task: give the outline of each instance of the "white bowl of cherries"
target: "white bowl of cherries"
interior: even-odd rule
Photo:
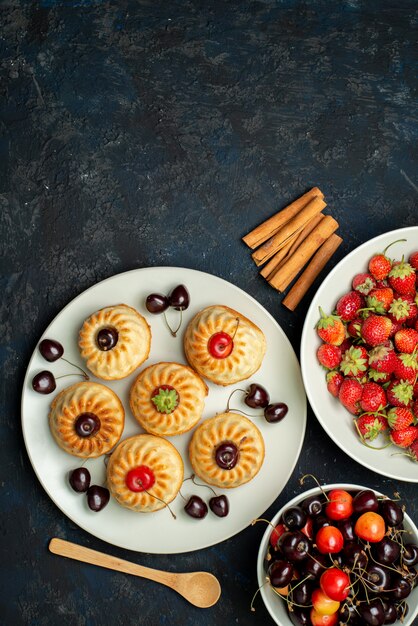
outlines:
[[[311,489],[292,499],[274,516],[265,532],[260,545],[257,565],[258,583],[263,600],[273,620],[280,626],[380,626],[384,624],[399,624],[413,626],[418,609],[418,530],[400,502],[365,487],[351,484],[334,484]]]

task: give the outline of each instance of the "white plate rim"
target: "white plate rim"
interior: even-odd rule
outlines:
[[[164,551],[148,549],[144,551],[133,548],[122,541],[110,541],[99,532],[92,532],[62,508],[45,484],[37,469],[31,453],[24,422],[23,407],[25,391],[28,385],[28,379],[32,375],[31,368],[37,353],[38,346],[41,340],[46,337],[50,327],[77,301],[82,298],[85,294],[96,287],[119,277],[137,273],[147,272],[147,270],[161,270],[173,273],[178,272],[190,272],[201,275],[203,277],[209,276],[223,283],[226,288],[235,290],[249,300],[259,309],[261,313],[269,318],[287,345],[300,370],[300,364],[295,351],[282,327],[266,309],[252,296],[236,285],[214,274],[190,268],[174,266],[146,266],[148,267],[136,268],[115,274],[95,283],[81,292],[66,304],[50,322],[39,339],[28,363],[22,387],[21,402],[21,423],[25,448],[34,471],[39,481],[49,497],[63,514],[81,529],[99,539],[114,546],[138,552],[145,552],[149,554],[185,554],[216,545],[238,534],[248,527],[251,520],[246,521],[231,533],[226,534],[221,540],[209,541],[196,548],[188,550],[180,550]],[[268,508],[272,505],[286,485],[299,459],[305,438],[307,421],[307,402],[306,395],[304,391],[302,400],[303,410],[301,417],[301,431],[298,445],[294,460],[285,475],[282,488],[276,494]],[[303,382],[301,377],[302,387],[303,389]]]
[[[264,533],[260,543],[257,560],[257,578],[264,604],[273,620],[280,626],[285,626],[279,622],[272,605],[271,606],[270,598],[267,594],[265,586],[260,586],[265,582],[264,561],[264,555],[271,531],[270,523],[275,526],[285,509],[298,504],[304,499],[321,493],[321,489],[328,492],[334,489],[341,489],[349,491],[360,491],[369,489],[371,488],[365,486],[349,483],[336,483],[332,484],[326,484],[319,487],[314,487],[296,496],[286,503],[280,509],[271,520]],[[410,527],[416,538],[418,538],[418,530],[412,518],[405,512],[404,517]],[[412,614],[408,616],[408,622],[403,626],[412,626],[412,622],[418,613],[418,603]],[[378,496],[386,496],[383,493],[375,489],[370,489]],[[287,623],[291,626],[290,618]]]
[[[315,398],[311,392],[311,387],[307,382],[309,374],[307,370],[308,364],[308,359],[306,355],[307,336],[312,330],[310,319],[314,317],[313,312],[317,305],[315,301],[318,294],[323,288],[325,283],[338,273],[341,265],[369,246],[376,244],[390,236],[401,238],[406,232],[410,233],[415,231],[418,236],[418,226],[409,226],[385,232],[359,245],[340,260],[338,264],[332,269],[313,295],[312,300],[306,315],[301,337],[300,350],[300,359],[302,375],[304,381],[305,391],[310,405],[316,417],[326,433],[336,445],[354,460],[368,469],[386,477],[407,482],[415,483],[418,482],[418,477],[407,477],[388,471],[384,471],[376,467],[373,463],[369,463],[347,448],[343,441],[338,441],[333,438],[329,432],[321,416],[321,412],[317,405]],[[324,383],[324,393],[326,388]]]

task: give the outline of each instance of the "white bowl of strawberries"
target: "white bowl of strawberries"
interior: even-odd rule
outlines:
[[[334,484],[309,490],[291,500],[274,516],[265,532],[260,545],[257,566],[258,583],[263,600],[273,620],[280,626],[334,626],[343,624],[349,626],[380,626],[384,624],[400,624],[412,626],[418,613],[418,530],[400,502],[362,486],[349,484]]]
[[[312,301],[305,320],[301,344],[301,368],[308,399],[316,416],[328,434],[341,449],[358,462],[372,470],[394,479],[418,482],[418,256],[418,227],[410,227],[389,232],[370,240],[347,255],[330,273],[319,288]]]

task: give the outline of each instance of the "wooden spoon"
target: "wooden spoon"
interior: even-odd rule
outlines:
[[[195,606],[201,608],[207,608],[212,606],[219,600],[221,589],[219,582],[215,576],[207,572],[175,573],[161,571],[139,565],[57,538],[52,538],[49,544],[49,550],[55,554],[87,563],[122,572],[149,579],[167,586],[174,590]]]

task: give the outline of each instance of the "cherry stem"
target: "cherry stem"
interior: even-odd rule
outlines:
[[[267,579],[256,591],[252,598],[250,606],[250,609],[253,613],[256,610],[253,605],[254,605],[254,602],[257,595],[259,593],[261,588],[269,582],[269,579]]]
[[[83,374],[86,380],[89,380],[89,376],[85,370],[84,370],[79,366],[71,362],[67,359],[63,357],[60,359],[66,362],[70,365],[75,367],[80,370]]]
[[[319,488],[322,493],[328,502],[330,501],[326,493],[323,489],[322,485],[321,485],[316,477],[312,474],[308,473],[309,474],[304,474],[299,480],[299,482],[302,486],[304,483],[306,478],[310,477],[311,478],[315,481]]]
[[[171,327],[168,321],[165,310],[163,313],[166,324],[172,336],[175,337],[177,336],[177,332],[178,332],[182,324],[182,318],[183,310],[181,307],[180,312],[180,321],[176,329],[174,331]]]
[[[400,239],[391,243],[384,249],[383,254],[385,256],[388,249],[393,245],[400,242],[405,242],[408,240],[404,239]]]
[[[233,336],[231,338],[230,342],[231,344],[234,340],[240,323],[240,319],[238,318],[236,318],[236,327],[234,331]]]
[[[55,377],[55,380],[58,380],[65,377],[74,376],[81,376],[86,380],[90,379],[87,377],[86,379],[86,374],[81,374],[73,373],[75,374],[70,374],[62,375]]]
[[[258,518],[251,521],[251,526],[253,526],[257,523],[260,522],[264,522],[269,525],[275,530],[275,526],[268,520],[264,518]]]
[[[246,391],[238,388],[234,390],[233,390],[229,396],[227,402],[226,411],[224,412],[228,413],[230,410],[230,401],[232,397],[235,393],[239,391],[245,393],[246,393]]]
[[[191,476],[183,480],[184,483],[187,480],[192,480],[193,483],[197,486],[201,487],[205,487],[211,490],[214,495],[217,496],[217,495],[213,488],[208,485],[204,484],[199,484],[201,483],[196,482],[195,478],[195,474],[192,474]]]
[[[169,504],[164,501],[164,500],[153,494],[143,487],[143,483],[142,480],[138,479],[138,483],[140,484],[143,489],[143,491],[149,495],[149,496],[154,498],[161,502],[167,507],[171,514],[174,519],[177,519],[175,514],[169,505]]]

